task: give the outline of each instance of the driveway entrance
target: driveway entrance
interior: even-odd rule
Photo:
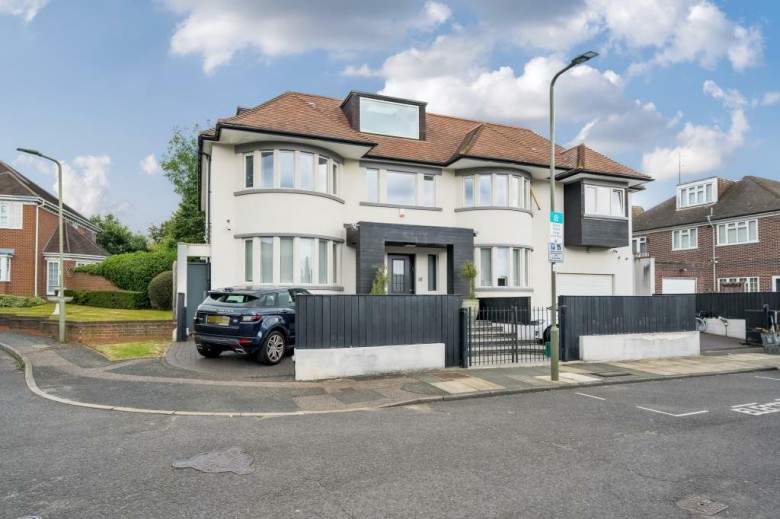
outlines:
[[[208,378],[219,380],[253,380],[290,381],[294,380],[294,364],[292,360],[292,355],[286,355],[279,364],[272,366],[261,365],[251,358],[239,355],[233,352],[224,352],[217,358],[206,358],[198,354],[193,340],[188,341],[172,343],[165,356],[165,362],[175,368],[186,370]]]

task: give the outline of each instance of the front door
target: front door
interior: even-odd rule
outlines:
[[[414,294],[414,256],[410,255],[402,255],[388,254],[389,270],[389,294]]]

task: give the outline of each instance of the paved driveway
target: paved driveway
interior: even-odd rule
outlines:
[[[292,355],[285,356],[281,362],[274,366],[267,366],[259,364],[253,359],[230,352],[225,352],[217,358],[205,358],[198,354],[193,341],[173,343],[165,355],[165,361],[173,367],[190,371],[213,378],[221,380],[294,380],[294,364],[292,360]]]
[[[711,351],[717,351],[737,349],[752,347],[745,345],[743,340],[706,333],[700,333],[700,348],[702,352]]]

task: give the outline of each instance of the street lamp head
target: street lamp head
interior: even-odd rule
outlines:
[[[23,148],[17,148],[17,151],[24,153],[30,154],[32,155],[41,156],[40,152],[36,150]]]
[[[593,51],[592,51],[588,51],[578,56],[577,56],[571,60],[571,65],[574,66],[579,65],[590,60],[599,54]]]

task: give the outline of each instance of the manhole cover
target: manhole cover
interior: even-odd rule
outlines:
[[[682,510],[698,515],[707,516],[712,516],[728,508],[728,506],[714,501],[705,496],[699,495],[690,495],[681,499],[676,502],[676,506]]]
[[[207,473],[216,473],[231,472],[241,475],[253,473],[255,468],[251,467],[254,458],[243,452],[237,447],[233,447],[223,451],[218,451],[200,454],[191,458],[173,461],[172,465],[176,468],[192,468]]]

